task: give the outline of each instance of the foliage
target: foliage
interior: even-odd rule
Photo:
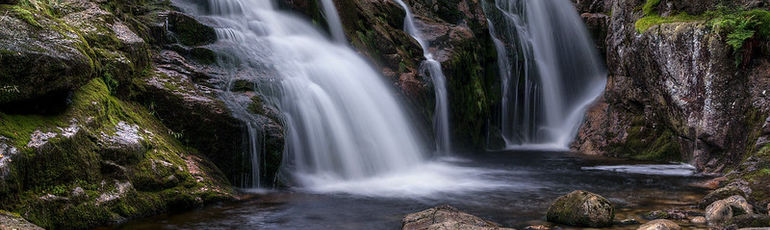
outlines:
[[[653,15],[653,12],[654,8],[658,6],[661,0],[647,0],[645,4],[643,5],[642,9],[645,16]]]
[[[770,11],[757,9],[749,11],[736,10],[732,12],[723,9],[713,12],[708,12],[714,17],[708,22],[715,33],[726,35],[726,43],[731,46],[734,52],[736,65],[743,63],[745,58],[750,58],[751,50],[744,50],[745,44],[752,39],[766,39],[770,38]]]

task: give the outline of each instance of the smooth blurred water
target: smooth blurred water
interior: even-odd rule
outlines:
[[[224,204],[184,213],[166,215],[130,222],[117,228],[124,229],[399,229],[404,215],[443,204],[449,204],[471,214],[497,222],[505,226],[519,228],[534,224],[543,224],[548,206],[558,197],[578,189],[590,191],[606,197],[616,206],[616,220],[631,218],[643,221],[643,215],[652,210],[675,208],[686,208],[697,203],[707,191],[687,184],[710,179],[693,175],[685,176],[626,173],[600,170],[582,170],[586,168],[601,166],[638,165],[648,163],[583,156],[571,153],[539,151],[519,151],[515,152],[478,153],[461,158],[445,158],[426,167],[436,167],[445,169],[428,169],[425,173],[405,171],[403,176],[375,178],[371,180],[330,186],[349,186],[356,189],[346,189],[319,187],[313,189],[295,188],[258,195],[255,199],[244,202]],[[455,178],[437,177],[432,172],[453,170]],[[694,226],[682,223],[685,228]],[[635,229],[639,225],[625,228]]]
[[[209,0],[206,4],[188,3],[189,11],[216,28],[219,40],[213,47],[220,55],[220,64],[230,72],[222,76],[224,82],[243,80],[253,82],[266,103],[275,104],[282,113],[286,130],[286,151],[283,168],[295,183],[309,189],[341,183],[345,184],[415,168],[425,164],[424,148],[415,134],[398,101],[392,88],[384,82],[384,78],[354,51],[342,42],[330,40],[325,33],[305,19],[277,9],[270,0]],[[248,105],[235,93],[226,92],[223,98],[237,116],[250,123],[255,120],[248,112]],[[253,172],[247,187],[254,188],[273,178],[259,178],[260,160],[260,143],[254,143],[251,149]],[[323,1],[325,15],[329,21],[333,37],[344,40],[344,34],[339,34],[342,29],[331,1]],[[258,133],[260,124],[250,125],[250,142],[262,140]]]
[[[434,59],[434,55],[430,50],[430,42],[424,39],[421,31],[417,28],[416,21],[408,5],[402,0],[393,0],[397,3],[405,10],[406,14],[404,24],[404,30],[418,42],[422,49],[426,60],[421,65],[421,71],[430,75],[434,86],[435,96],[435,104],[433,124],[435,136],[436,149],[439,154],[446,154],[451,153],[451,146],[449,112],[449,102],[445,76],[442,69],[441,63]]]
[[[571,2],[567,0],[496,0],[492,3],[483,1],[490,25],[489,29],[494,41],[498,54],[503,95],[502,101],[501,132],[509,149],[519,148],[523,146],[550,147],[566,149],[573,140],[584,118],[585,109],[604,91],[607,73],[582,20]]]

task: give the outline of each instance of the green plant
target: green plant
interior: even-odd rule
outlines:
[[[715,12],[716,17],[709,22],[711,27],[715,33],[726,35],[726,43],[731,46],[735,55],[735,62],[737,67],[744,62],[744,58],[750,58],[751,54],[751,50],[744,50],[746,42],[752,39],[766,39],[770,38],[770,11],[762,10],[758,10],[727,12],[723,11]]]
[[[653,14],[654,8],[658,6],[661,0],[647,0],[645,4],[643,5],[642,10],[645,16],[648,16]]]

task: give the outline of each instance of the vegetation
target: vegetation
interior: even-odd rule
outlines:
[[[690,15],[684,12],[681,13],[674,16],[664,17],[657,15],[652,15],[646,16],[638,20],[635,24],[636,31],[639,33],[643,33],[649,29],[654,26],[668,23],[683,22],[701,21],[706,18],[702,16],[696,16]]]
[[[660,0],[647,0],[643,6],[642,9],[645,16],[652,15],[653,15],[655,9],[654,8],[658,6],[660,2]]]
[[[732,47],[734,53],[736,66],[741,65],[749,60],[753,52],[753,46],[746,47],[751,41],[762,40],[766,40],[770,39],[770,11],[758,9],[749,11],[737,10],[730,11],[722,9],[720,10],[706,13],[713,16],[709,24],[715,33],[726,36],[726,43]]]

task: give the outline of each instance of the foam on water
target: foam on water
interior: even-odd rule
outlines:
[[[692,165],[681,163],[683,164],[652,164],[630,165],[601,166],[587,167],[582,167],[581,170],[590,170],[609,171],[622,173],[639,174],[652,175],[675,176],[691,176],[695,174],[696,168]]]

